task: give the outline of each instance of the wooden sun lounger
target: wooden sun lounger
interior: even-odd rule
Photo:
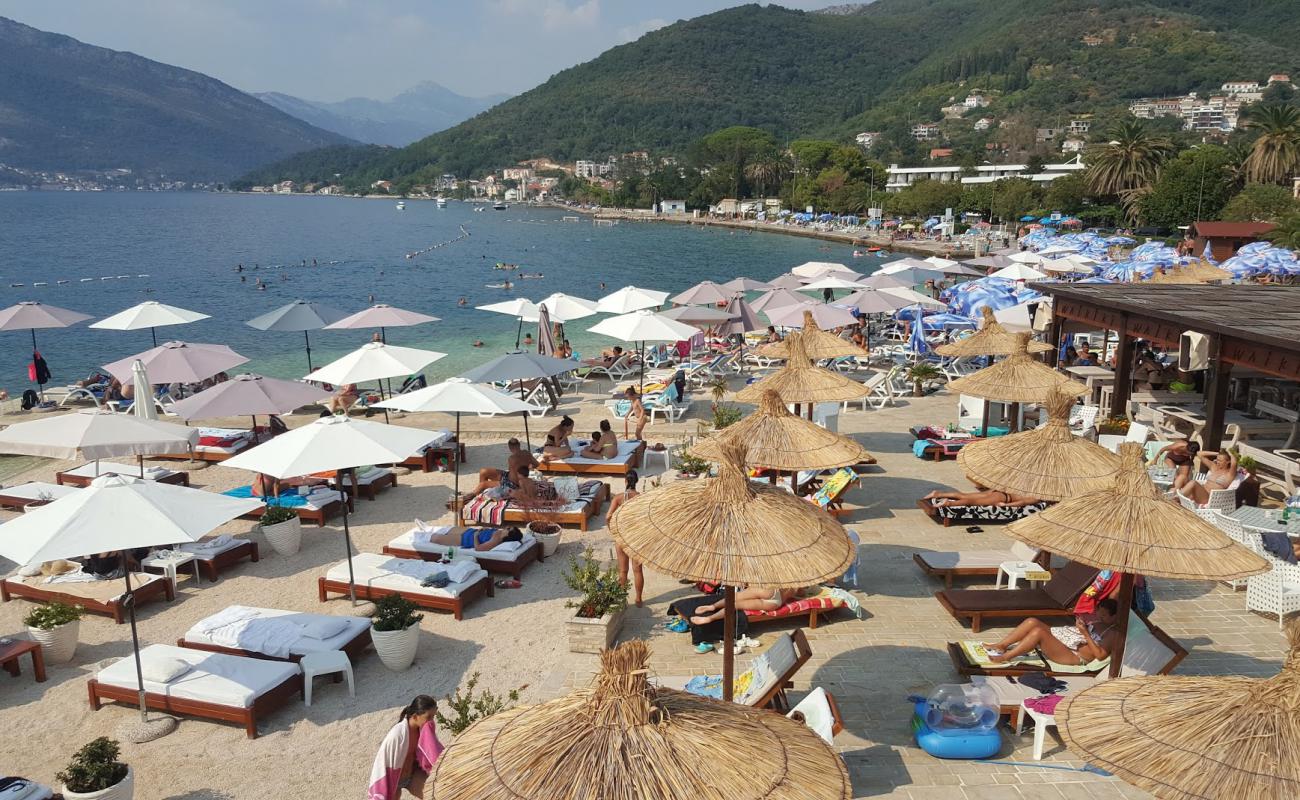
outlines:
[[[518,580],[524,568],[533,563],[543,561],[541,542],[534,539],[532,545],[519,551],[514,560],[495,558],[475,558],[480,567],[488,572],[498,574],[506,574]],[[414,559],[426,561],[440,561],[441,554],[387,544],[382,549],[382,553],[401,558]],[[461,534],[470,527],[480,528],[488,526],[455,526],[450,531],[454,533]]]
[[[603,482],[595,497],[591,502],[585,503],[582,510],[569,512],[538,510],[525,510],[512,503],[504,512],[503,521],[511,523],[525,523],[533,521],[542,521],[551,522],[561,525],[577,525],[581,531],[589,530],[589,521],[599,513],[610,494],[610,486]]]
[[[301,506],[291,508],[303,521],[315,522],[318,527],[323,527],[326,522],[342,513],[342,500],[336,499],[319,508],[312,508]],[[261,507],[251,510],[239,518],[258,520],[264,514],[267,507],[264,503]],[[347,499],[349,512],[354,511],[354,502],[351,496],[345,491],[344,495]]]
[[[949,528],[954,522],[982,525],[1008,524],[1045,508],[1050,504],[1044,501],[1025,505],[987,506],[973,506],[951,505],[937,506],[925,498],[919,498],[915,504],[935,522]],[[971,510],[966,514],[960,510]]]
[[[17,597],[43,603],[56,601],[72,605],[80,605],[86,611],[110,616],[119,625],[126,620],[127,609],[118,597],[112,600],[102,601],[76,594],[24,583],[19,580],[6,579],[0,582],[0,601],[9,602],[13,597]],[[133,584],[133,592],[137,607],[162,597],[169,601],[175,600],[175,590],[170,581],[163,577],[140,584]],[[54,584],[53,586],[74,586],[78,584]]]
[[[423,593],[399,591],[378,587],[372,587],[360,583],[354,584],[357,598],[374,602],[388,595],[396,594],[409,600],[422,608],[451,612],[458,621],[463,619],[465,605],[484,596],[491,597],[495,596],[494,587],[490,576],[483,576],[477,582],[461,592],[455,597],[441,597]],[[321,603],[327,601],[330,594],[349,595],[349,584],[345,581],[335,581],[323,576],[318,579],[318,598]]]
[[[203,558],[197,553],[195,560],[203,577],[210,582],[219,581],[220,573],[235,566],[246,558],[253,562],[258,562],[260,558],[258,545],[255,541],[247,540],[234,547],[216,554],[210,558]]]
[[[1023,558],[1011,549],[956,552],[917,552],[913,554],[913,560],[922,571],[927,575],[945,580],[945,588],[952,588],[954,578],[961,577],[997,576],[1001,563],[1012,561],[1032,561],[1050,570],[1051,555],[1041,551],[1031,557],[1032,549],[1020,544],[1026,551]],[[968,560],[966,565],[961,564],[962,559]],[[951,564],[944,562],[956,562]]]
[[[804,601],[793,601],[783,606],[774,614],[761,614],[745,611],[748,625],[770,622],[804,618],[808,618],[808,627],[815,630],[818,626],[820,617],[828,616],[846,605],[824,605],[817,603],[791,611],[791,606],[802,605]],[[809,598],[815,600],[819,598]]]
[[[196,446],[193,452],[188,452],[154,455],[149,458],[164,460],[187,461],[191,460],[218,463],[229,459],[261,441],[258,437],[243,438],[235,445],[229,448],[211,449],[201,446]]]
[[[803,629],[795,629],[790,635],[795,651],[795,659],[792,665],[782,673],[766,692],[753,699],[750,705],[756,708],[769,708],[783,714],[788,713],[791,707],[787,695],[787,690],[793,687],[793,678],[812,655],[811,648]]]
[[[57,485],[67,485],[82,488],[90,486],[94,478],[90,476],[72,474],[69,470],[56,473],[55,477]],[[189,472],[181,471],[174,471],[170,474],[155,480],[156,483],[175,485],[189,487]],[[129,477],[138,477],[138,472],[125,473]],[[156,458],[163,458],[163,456],[156,456]]]
[[[980,632],[984,618],[1074,617],[1073,607],[1077,599],[1097,575],[1098,569],[1072,561],[1054,574],[1053,578],[1041,587],[1009,589],[946,589],[935,593],[935,597],[944,608],[958,620],[969,619],[972,632]]]
[[[646,445],[646,441],[640,441],[638,446],[627,460],[607,461],[574,462],[560,459],[540,462],[539,470],[543,473],[561,474],[626,476],[629,470],[638,469],[642,466]]]
[[[57,491],[64,496],[73,489],[59,490],[57,485],[39,482],[28,482],[28,483],[4,488],[0,488],[0,509],[6,509],[20,512],[29,507],[47,504],[36,496],[38,492],[43,490],[52,494]],[[43,489],[35,489],[36,485]]]
[[[303,656],[299,654],[294,654],[281,658],[256,651],[225,647],[210,643],[189,641],[182,637],[176,640],[176,646],[188,649],[219,653],[273,661],[300,662]],[[354,665],[372,645],[369,627],[361,630],[340,649],[347,656]],[[335,682],[341,681],[341,674],[335,674]]]
[[[411,456],[400,462],[398,466],[404,466],[427,473],[437,471],[437,460],[439,456],[446,457],[449,462],[449,469],[454,470],[462,463],[467,461],[465,445],[454,436],[446,442],[436,447],[430,447],[421,452]]]

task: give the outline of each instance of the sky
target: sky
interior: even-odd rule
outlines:
[[[673,22],[742,4],[736,0],[395,0],[0,0],[0,15],[40,29],[69,35],[86,43],[121,50],[207,74],[248,92],[277,91],[313,100],[332,101],[356,96],[386,99],[419,82],[434,81],[464,95],[517,94],[541,83],[553,74]],[[807,10],[828,6],[836,0],[781,0],[779,5]]]

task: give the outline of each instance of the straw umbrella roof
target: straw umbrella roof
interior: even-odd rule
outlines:
[[[646,492],[625,503],[609,522],[611,534],[635,561],[677,578],[717,581],[727,585],[749,584],[765,587],[808,587],[842,574],[854,558],[855,549],[842,525],[813,504],[783,490],[749,481],[744,473],[743,448],[736,442],[722,443],[717,477],[675,482],[666,487]]]
[[[1112,487],[1076,496],[1010,525],[1006,532],[1025,543],[1098,568],[1162,578],[1224,580],[1239,579],[1268,570],[1266,560],[1242,547],[1213,525],[1178,504],[1167,502],[1146,473],[1143,447],[1130,442],[1120,446],[1120,469]]]
[[[693,456],[719,462],[726,444],[735,443],[741,446],[745,465],[790,471],[809,469],[827,469],[854,464],[873,457],[853,439],[833,432],[791,413],[775,391],[764,391],[757,411],[725,429],[717,435],[703,440],[690,449]]]
[[[996,401],[1030,403],[1043,402],[1054,389],[1077,397],[1089,391],[1082,383],[1072,380],[1031,356],[1027,350],[1030,337],[1028,333],[1012,334],[1018,347],[1007,358],[987,368],[948,383],[947,388],[952,392]]]
[[[1205,281],[1193,274],[1190,268],[1177,268],[1162,272],[1156,272],[1144,283],[1153,284],[1175,284],[1198,285],[1203,284]]]
[[[1074,396],[1054,391],[1046,401],[1049,419],[1043,427],[1015,434],[972,442],[958,453],[958,464],[974,483],[1000,491],[1051,501],[1059,501],[1112,486],[1119,467],[1119,457],[1105,448],[1072,433],[1068,425]]]
[[[481,720],[463,734],[439,758],[429,784],[433,800],[699,800],[847,800],[852,794],[846,768],[834,751],[806,726],[776,713],[652,686],[648,678],[649,645],[636,639],[601,653],[601,669],[591,686],[547,703],[511,709]]]
[[[1287,623],[1291,649],[1279,674],[1266,680],[1237,676],[1199,677],[1167,676],[1112,679],[1065,699],[1054,711],[1059,730],[1071,751],[1162,799],[1300,797],[1300,622]]]
[[[773,390],[787,403],[839,402],[866,397],[871,391],[862,384],[838,373],[812,366],[802,345],[804,334],[790,333],[784,341],[788,348],[787,363],[782,369],[746,387],[736,394],[736,401],[756,404],[766,390]]]
[[[1227,281],[1233,280],[1235,276],[1229,272],[1204,260],[1202,260],[1185,268],[1188,273],[1199,280],[1204,282]]]
[[[995,319],[992,307],[985,306],[982,310],[983,320],[980,330],[970,336],[951,343],[937,346],[934,351],[941,356],[954,357],[1010,355],[1021,351],[1020,340]],[[1053,349],[1051,344],[1030,340],[1027,345],[1027,352],[1032,353],[1047,352]]]
[[[818,360],[848,356],[868,356],[867,351],[831,333],[824,331],[817,326],[811,311],[804,310],[804,323],[801,334],[801,339],[807,358]],[[787,358],[789,350],[785,340],[762,345],[756,352],[760,355],[773,358]]]

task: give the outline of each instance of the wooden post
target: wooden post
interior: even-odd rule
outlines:
[[[722,696],[724,701],[729,702],[733,701],[735,648],[735,588],[729,585],[724,588],[724,604],[723,669],[723,685]]]
[[[1049,324],[1048,333],[1050,343],[1053,349],[1045,354],[1046,358],[1046,363],[1050,366],[1057,368],[1061,344],[1062,324],[1061,318],[1053,312],[1052,320]]]
[[[1217,335],[1211,338],[1209,357],[1209,372],[1206,391],[1207,408],[1206,423],[1201,435],[1201,447],[1206,450],[1217,451],[1221,445],[1224,429],[1224,422],[1232,365],[1220,359],[1221,338]]]
[[[1112,390],[1111,407],[1108,414],[1113,417],[1127,417],[1127,409],[1131,390],[1132,368],[1133,364],[1132,351],[1132,340],[1127,331],[1127,315],[1122,315],[1120,324],[1124,328],[1119,331],[1116,360],[1114,384]]]
[[[1111,652],[1110,661],[1110,678],[1119,678],[1122,667],[1122,660],[1126,641],[1135,584],[1135,577],[1129,573],[1122,573],[1119,588],[1115,599],[1118,606],[1116,623],[1118,634],[1115,645]]]

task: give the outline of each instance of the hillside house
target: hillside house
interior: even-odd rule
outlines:
[[[880,137],[880,132],[860,132],[855,136],[855,140],[859,146],[865,149],[869,149]]]
[[[920,123],[915,125],[911,129],[911,135],[918,141],[929,141],[941,137],[941,129],[938,124],[928,123]]]
[[[982,117],[974,123],[973,130],[978,131],[985,131],[990,129],[994,124],[994,119],[987,117]]]

